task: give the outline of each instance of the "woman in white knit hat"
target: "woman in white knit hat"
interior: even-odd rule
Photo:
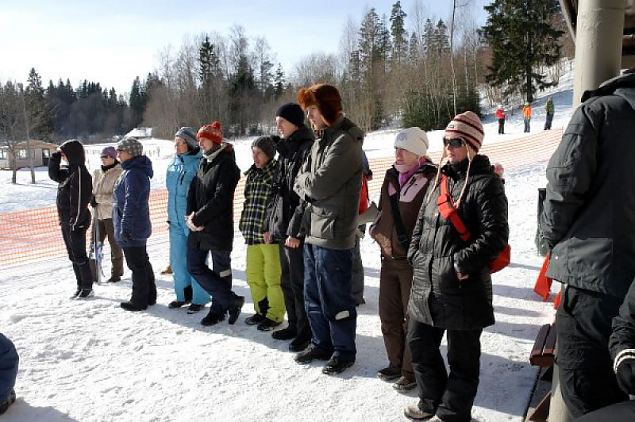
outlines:
[[[508,242],[507,200],[501,180],[493,171],[489,159],[478,153],[483,141],[483,127],[477,115],[469,111],[456,116],[447,126],[444,135],[444,149],[438,173],[421,208],[408,253],[408,260],[415,268],[408,310],[409,314],[408,341],[412,355],[412,362],[419,393],[419,402],[404,409],[405,415],[412,419],[426,420],[435,416],[442,421],[470,421],[472,407],[479,381],[480,353],[480,338],[483,328],[495,323],[492,302],[492,285],[489,263],[502,252]],[[439,349],[444,332],[447,334],[447,347],[448,373]]]
[[[412,390],[416,385],[411,363],[411,357],[406,342],[406,315],[413,273],[412,267],[406,259],[406,255],[419,210],[423,201],[429,183],[438,171],[427,156],[428,140],[425,132],[417,127],[401,130],[395,137],[395,162],[386,172],[381,191],[379,206],[380,213],[370,229],[370,235],[380,244],[382,260],[380,278],[379,311],[382,332],[389,363],[388,366],[378,371],[378,377],[385,381],[395,381],[393,387],[399,391]]]

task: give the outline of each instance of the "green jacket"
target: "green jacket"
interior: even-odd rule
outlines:
[[[553,114],[555,110],[553,101],[552,99],[548,99],[545,106],[546,113]]]
[[[341,116],[333,125],[325,129],[321,138],[315,141],[309,154],[295,181],[294,190],[304,202],[298,208],[297,213],[302,213],[306,243],[332,249],[352,249],[355,243],[359,201],[362,180],[363,160],[362,146],[364,135],[363,131],[347,118]]]

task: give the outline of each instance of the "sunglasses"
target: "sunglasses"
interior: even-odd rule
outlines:
[[[103,155],[99,158],[104,159],[109,158],[111,157],[107,155]]]
[[[452,148],[460,148],[464,146],[466,141],[462,138],[455,138],[451,139],[443,138],[443,145],[447,147],[448,146]]]

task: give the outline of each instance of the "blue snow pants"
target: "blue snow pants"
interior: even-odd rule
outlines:
[[[351,271],[352,267],[352,249],[340,250],[325,248],[309,244],[304,244],[304,262],[305,266],[304,287],[305,306],[312,333],[312,343],[319,349],[345,360],[355,360],[356,352],[355,340],[356,330],[356,310],[355,301],[352,295]]]
[[[14,345],[7,337],[0,333],[0,401],[5,399],[14,387],[18,370],[18,366],[19,358]]]
[[[192,304],[204,305],[210,301],[210,295],[201,287],[188,270],[187,265],[187,244],[189,229],[172,222],[169,229],[170,245],[170,262],[173,273],[174,287],[176,295],[178,301],[185,302],[184,288],[192,286]]]

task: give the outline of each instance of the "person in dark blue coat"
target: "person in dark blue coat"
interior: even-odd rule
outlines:
[[[174,287],[177,298],[167,306],[171,309],[180,308],[192,300],[187,313],[194,313],[200,311],[210,299],[209,295],[198,283],[187,270],[187,242],[189,231],[186,222],[187,198],[189,187],[193,179],[196,175],[202,154],[193,128],[183,127],[176,132],[174,142],[176,153],[172,162],[167,168],[166,181],[168,193],[168,214],[170,245],[170,262],[173,272]],[[187,291],[191,289],[190,298]]]
[[[19,357],[13,343],[6,337],[0,333],[0,415],[5,413],[8,408],[16,399],[16,395],[14,389],[18,369]]]
[[[71,140],[62,144],[51,156],[48,169],[49,177],[58,183],[58,189],[56,201],[59,219],[64,242],[70,259],[72,263],[77,283],[77,289],[70,299],[84,299],[93,296],[92,285],[93,281],[86,249],[86,233],[91,221],[91,214],[88,208],[92,195],[92,178],[85,165],[85,154],[83,146],[79,141]],[[69,165],[61,166],[62,157],[66,160]]]
[[[131,299],[127,302],[121,302],[121,308],[130,311],[140,311],[156,303],[156,288],[154,275],[146,249],[146,243],[151,234],[151,224],[149,214],[149,203],[150,179],[153,175],[152,164],[149,158],[143,154],[143,145],[135,138],[131,137],[121,140],[117,145],[117,155],[122,167],[123,171],[114,188],[113,215],[113,222],[116,241],[122,248],[129,268],[132,272],[132,280],[133,286]]]

